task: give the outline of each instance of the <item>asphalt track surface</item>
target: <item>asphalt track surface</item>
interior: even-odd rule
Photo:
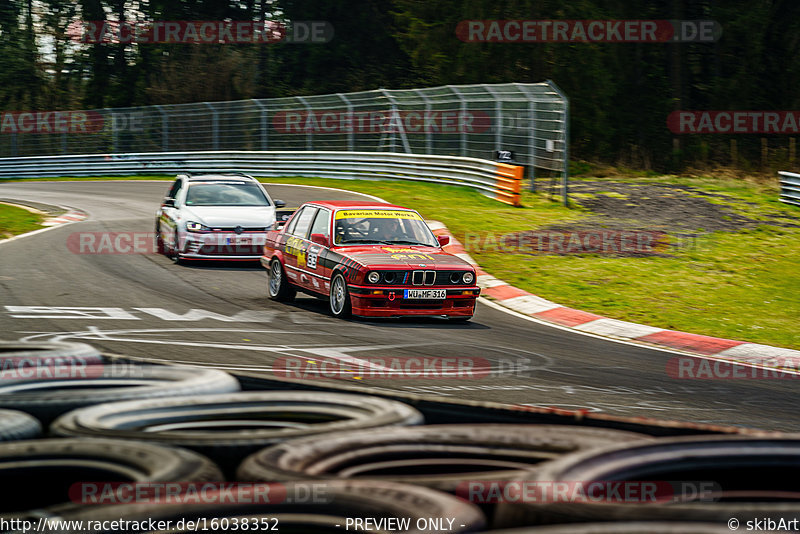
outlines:
[[[174,265],[168,258],[152,253],[112,254],[80,254],[69,248],[70,234],[88,232],[153,232],[155,212],[169,184],[141,181],[0,183],[0,198],[26,200],[83,209],[90,219],[0,244],[0,339],[63,340],[85,341],[105,351],[158,361],[209,366],[314,380],[336,380],[370,389],[398,391],[535,406],[549,406],[627,416],[638,416],[789,431],[800,430],[795,380],[691,380],[670,378],[666,370],[668,360],[686,355],[586,336],[532,322],[481,303],[472,322],[460,325],[438,320],[334,320],[327,312],[327,302],[300,295],[293,304],[274,303],[266,297],[266,272],[259,264],[206,264]],[[272,185],[269,192],[292,206],[307,200],[364,198],[354,193],[326,189]],[[429,361],[427,376],[402,378],[386,370],[415,358]],[[442,377],[442,357],[456,374]]]

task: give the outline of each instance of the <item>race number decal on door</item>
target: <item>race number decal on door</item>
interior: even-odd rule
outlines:
[[[306,259],[306,264],[308,268],[312,269],[316,269],[318,256],[320,251],[320,247],[311,247],[308,252]]]

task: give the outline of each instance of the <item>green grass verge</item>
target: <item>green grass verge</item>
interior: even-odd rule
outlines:
[[[774,226],[774,221],[797,223],[800,210],[779,203],[776,185],[746,180],[710,177],[636,176],[614,176],[603,179],[634,184],[670,183],[690,186],[719,196],[701,196],[710,202],[724,204],[733,211],[764,222],[761,226],[738,232],[718,232],[697,239],[692,247],[677,252],[671,257],[615,257],[595,255],[525,255],[489,250],[469,251],[485,270],[511,284],[558,303],[614,318],[682,331],[800,349],[800,331],[796,328],[800,313],[800,246],[800,229]],[[489,199],[470,189],[412,182],[317,179],[313,178],[282,178],[263,181],[334,187],[372,194],[394,203],[415,208],[427,218],[443,221],[462,243],[467,233],[483,232],[506,233],[577,221],[590,215],[585,210],[565,208],[541,194],[523,193],[524,208],[513,208]],[[127,177],[127,179],[172,179],[168,176]],[[120,179],[107,176],[90,179]]]
[[[473,255],[484,269],[507,282],[559,303],[614,318],[682,331],[800,349],[797,320],[800,315],[800,273],[798,269],[800,232],[765,226],[745,233],[731,234],[717,233],[696,241],[694,250],[678,253],[673,258],[651,257],[646,258],[602,257],[596,255],[523,257],[488,253]]]
[[[4,239],[41,228],[41,223],[45,217],[39,214],[33,213],[20,207],[12,206],[0,203],[0,239]]]

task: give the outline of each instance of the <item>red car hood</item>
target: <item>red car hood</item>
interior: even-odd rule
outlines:
[[[334,247],[334,251],[365,266],[376,267],[396,267],[454,269],[473,269],[469,263],[436,247],[397,245],[365,245],[362,246]]]

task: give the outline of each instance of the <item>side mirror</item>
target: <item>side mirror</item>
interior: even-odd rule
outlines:
[[[444,247],[450,243],[450,236],[446,235],[437,235],[437,240],[440,246]]]
[[[320,245],[324,247],[329,247],[330,245],[329,238],[323,234],[317,233],[313,233],[315,234],[311,234],[310,238],[313,243]]]
[[[280,199],[273,199],[273,201],[276,207],[279,208],[284,207],[286,206],[286,202]]]
[[[280,230],[285,226],[286,222],[285,220],[277,220],[273,225],[273,229],[276,230]]]
[[[175,207],[175,199],[171,198],[167,198],[163,201],[162,206],[167,207]]]

